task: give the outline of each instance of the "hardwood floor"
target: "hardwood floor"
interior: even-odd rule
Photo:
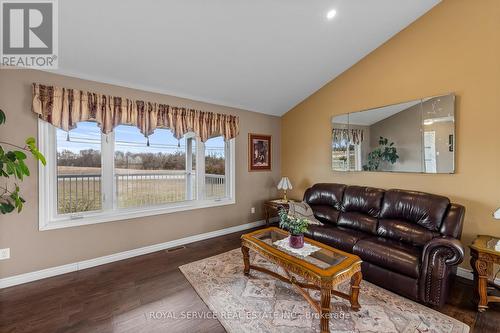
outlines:
[[[209,309],[199,297],[189,283],[178,269],[179,266],[239,247],[241,232],[190,244],[183,248],[171,251],[162,251],[89,269],[5,289],[0,291],[0,332],[188,332],[224,332],[223,328],[216,319],[194,318],[186,318],[185,313],[208,313]],[[500,332],[500,305],[492,305],[486,312],[479,314],[472,303],[472,282],[458,277],[453,286],[450,302],[440,311],[466,323],[472,328],[471,332]],[[151,312],[158,318],[151,319]]]

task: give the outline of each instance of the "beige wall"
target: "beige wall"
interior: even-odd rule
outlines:
[[[0,107],[7,113],[7,125],[0,126],[0,141],[6,141],[22,144],[27,136],[37,136],[37,119],[31,111],[31,82],[38,82],[94,91],[196,108],[209,111],[239,115],[241,128],[240,133],[236,140],[236,204],[232,205],[163,215],[48,231],[38,231],[38,195],[36,166],[33,160],[28,161],[33,175],[22,183],[22,191],[27,202],[22,214],[0,215],[0,248],[11,247],[11,259],[0,262],[0,278],[97,257],[158,243],[238,225],[262,219],[262,201],[277,196],[275,186],[280,176],[280,118],[231,108],[203,103],[147,92],[55,75],[39,71],[17,70],[0,70]],[[247,163],[247,136],[249,132],[273,135],[273,172],[248,172]],[[256,214],[250,214],[251,207],[256,207]]]
[[[282,171],[295,185],[290,197],[301,197],[306,188],[315,182],[337,182],[389,188],[393,187],[425,191],[446,195],[454,201],[465,205],[467,209],[462,241],[467,246],[476,234],[489,234],[500,235],[500,221],[495,221],[491,216],[492,211],[500,204],[500,66],[500,44],[497,39],[500,28],[500,0],[446,0],[361,61],[287,113],[282,120]],[[433,175],[396,173],[338,173],[331,171],[330,124],[331,116],[440,94],[456,92],[457,146],[456,174]],[[462,266],[469,267],[468,258]]]

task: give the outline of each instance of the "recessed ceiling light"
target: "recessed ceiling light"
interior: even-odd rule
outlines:
[[[326,16],[328,20],[330,20],[334,18],[336,16],[337,12],[335,9],[333,9],[329,11],[328,12]]]

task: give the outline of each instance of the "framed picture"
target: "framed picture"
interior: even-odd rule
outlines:
[[[270,171],[272,163],[271,144],[271,135],[264,135],[249,133],[249,149],[248,153],[249,171]]]

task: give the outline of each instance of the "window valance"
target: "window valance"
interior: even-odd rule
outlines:
[[[143,101],[78,90],[45,85],[33,83],[33,94],[32,109],[40,118],[65,131],[75,128],[78,122],[87,121],[93,121],[97,122],[103,133],[108,135],[118,124],[137,126],[146,137],[152,134],[156,128],[169,128],[178,140],[189,131],[199,135],[203,143],[211,137],[222,135],[227,140],[234,138],[239,134],[239,118],[233,115],[221,114]]]
[[[334,128],[333,131],[333,138],[334,142],[339,142],[344,141],[348,142],[352,144],[359,144],[363,142],[364,140],[364,131],[361,129],[348,129]]]

